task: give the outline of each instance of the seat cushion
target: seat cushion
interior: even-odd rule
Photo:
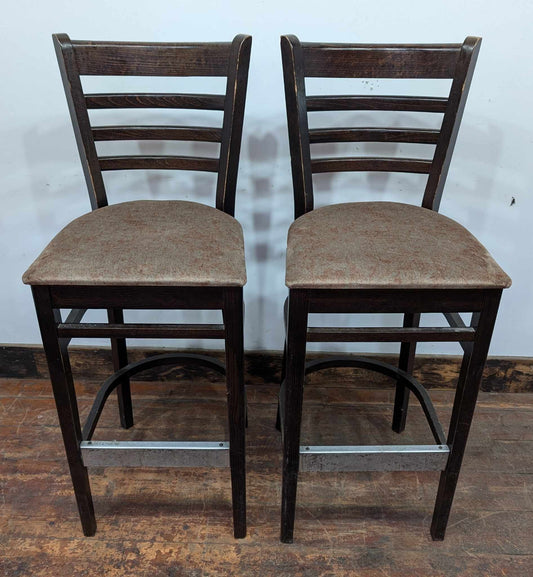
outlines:
[[[296,220],[290,228],[288,237],[286,285],[291,288],[371,289],[403,288],[407,289],[470,288],[504,288],[510,286],[511,280],[496,263],[488,252],[463,226],[448,218],[431,210],[406,204],[386,202],[362,202],[331,205],[307,213]]]
[[[159,286],[166,285],[189,286],[243,286],[246,282],[243,235],[240,224],[228,214],[203,204],[183,201],[133,201],[104,207],[84,215],[67,225],[48,245],[23,276],[24,283],[32,285],[130,285]]]

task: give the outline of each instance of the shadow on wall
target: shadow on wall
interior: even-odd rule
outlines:
[[[247,307],[246,322],[248,348],[257,350],[266,349],[279,350],[283,345],[283,329],[282,310],[286,292],[284,281],[284,268],[287,231],[293,218],[292,182],[290,174],[290,162],[288,154],[288,145],[285,125],[271,122],[256,122],[247,120],[246,130],[242,153],[237,202],[237,215],[244,227],[247,259],[248,283],[245,294]]]

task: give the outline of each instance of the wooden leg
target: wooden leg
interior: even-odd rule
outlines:
[[[409,399],[409,391],[402,382],[397,382],[394,406],[392,428],[395,432],[399,433],[403,432],[405,428]],[[417,342],[403,342],[401,346],[399,361],[399,368],[412,375],[414,363]],[[420,313],[405,313],[403,327],[418,327],[420,322]]]
[[[47,287],[34,286],[32,290],[45,353],[47,360],[59,421],[83,531],[86,536],[93,536],[96,531],[96,523],[87,470],[83,463],[80,449],[81,435],[81,429],[75,391],[72,378],[66,345],[61,343],[57,336],[56,326],[60,321],[59,312],[53,309]]]
[[[282,389],[286,374],[286,364],[287,342],[285,337],[284,346],[282,360],[280,380],[280,396],[282,393]],[[281,425],[280,402],[278,397],[278,402],[276,420],[276,424],[275,426],[278,431],[281,431]],[[288,302],[288,297],[284,303],[283,317],[284,321],[284,330],[286,335],[287,328],[287,324]]]
[[[134,425],[130,385],[129,379],[125,378],[120,384],[117,389],[117,393],[119,408],[120,422],[122,427],[128,429]],[[112,355],[114,370],[117,371],[128,364],[128,359],[126,343],[126,339],[122,338],[112,338],[111,343]],[[117,323],[120,324],[124,323],[123,309],[108,309],[108,319],[111,324]]]
[[[441,474],[437,497],[431,527],[431,535],[433,540],[444,540],[445,533],[455,492],[469,432],[471,425],[484,367],[497,314],[501,291],[494,295],[488,297],[480,314],[474,343],[472,349],[466,351],[462,366],[454,403],[448,438],[450,453],[446,468]]]
[[[291,290],[289,297],[289,310],[288,314],[286,368],[285,382],[282,392],[283,414],[283,470],[282,493],[281,530],[281,541],[285,543],[291,543],[293,539],[299,460],[300,437],[305,371],[305,362],[308,308],[308,298],[305,290]]]
[[[280,395],[283,393],[281,393],[286,374],[286,357],[287,345],[285,340],[282,359],[281,373],[280,384]],[[275,426],[278,431],[281,431],[281,424],[280,403],[278,399],[276,422]]]
[[[243,325],[243,307],[242,288],[225,290],[223,315],[225,328],[226,365],[227,394],[230,442],[230,460],[232,491],[234,534],[235,538],[244,538],[246,534],[246,480],[245,457],[245,423],[246,417],[244,376]]]

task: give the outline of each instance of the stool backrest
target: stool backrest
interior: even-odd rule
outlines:
[[[406,45],[326,44],[301,42],[293,35],[281,36],[281,44],[295,204],[295,218],[313,209],[313,186],[312,177],[313,173],[357,171],[403,172],[429,174],[421,206],[434,210],[438,210],[451,158],[481,42],[481,38],[469,37],[461,44]],[[312,77],[324,78],[437,79],[451,79],[451,89],[445,97],[382,95],[306,95],[305,79]],[[373,127],[351,128],[326,128],[308,129],[308,113],[320,111],[363,111],[399,111],[441,113],[443,117],[440,129],[382,128]],[[311,143],[383,142],[431,144],[435,146],[433,159],[386,157],[311,158]]]
[[[53,38],[90,198],[92,209],[106,206],[108,201],[101,171],[139,169],[168,169],[202,171],[217,173],[216,208],[233,215],[234,211],[237,176],[251,45],[251,36],[237,35],[231,43],[154,43],[83,41],[72,40],[65,34],[55,34]],[[100,76],[205,77],[227,77],[226,94],[150,93],[113,93],[85,94],[82,85],[82,76]],[[223,110],[222,127],[170,126],[91,126],[88,110],[97,109],[160,109]],[[169,155],[162,156],[148,155],[102,156],[98,154],[95,142],[116,140],[166,140],[211,142],[220,143],[220,153],[218,158]]]

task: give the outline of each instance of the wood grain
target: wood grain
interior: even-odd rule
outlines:
[[[120,94],[112,93],[106,94],[102,93],[100,94],[85,94],[85,101],[87,109],[129,108],[167,108],[184,109],[207,110],[224,110],[225,95],[205,94],[186,94],[164,93],[126,93]]]
[[[482,391],[506,393],[533,392],[533,357],[489,357],[484,373]],[[0,347],[0,378],[14,379],[25,378],[45,379],[48,375],[42,347],[5,345]],[[455,388],[461,361],[460,356],[450,355],[442,356],[416,355],[415,374],[427,388]],[[71,362],[74,373],[79,379],[98,381],[108,377],[112,368],[111,351],[106,348],[87,348],[73,345],[70,351]],[[324,388],[381,389],[392,384],[381,375],[360,369],[351,368],[331,369],[322,372],[327,381],[322,384]],[[262,352],[247,352],[245,356],[246,383],[256,385],[275,384],[280,382],[281,352]],[[217,377],[215,373],[204,368],[180,367],[162,367],[135,376],[136,381],[164,381],[191,376],[201,376],[205,383]],[[134,362],[165,351],[165,349],[150,349],[135,347],[130,352],[130,360]],[[395,355],[366,355],[372,358],[393,364],[398,361]],[[205,354],[223,360],[222,351],[189,351],[194,353]],[[319,376],[312,374],[306,380],[311,383],[321,380]],[[307,358],[314,359],[321,355],[310,353]]]
[[[410,473],[302,474],[299,485],[298,530],[293,546],[279,544],[280,437],[274,428],[277,387],[266,383],[248,385],[249,423],[247,438],[249,537],[236,543],[231,534],[230,480],[224,471],[201,469],[182,471],[168,469],[93,469],[91,481],[99,527],[96,537],[84,538],[80,529],[49,383],[41,379],[0,379],[0,435],[3,440],[0,479],[3,500],[0,509],[0,569],[9,577],[72,575],[145,576],[280,575],[313,577],[317,576],[410,577],[416,575],[466,577],[492,576],[523,577],[533,572],[533,466],[533,438],[530,425],[533,414],[533,394],[481,394],[446,540],[442,543],[431,543],[427,523],[432,509],[438,475],[433,472]],[[190,375],[180,381],[136,382],[132,388],[137,424],[129,431],[122,431],[115,407],[106,407],[100,435],[165,437],[189,433],[191,438],[220,434],[226,427],[224,378],[193,380]],[[333,383],[318,372],[307,387],[302,436],[335,442],[339,421],[367,439],[381,440],[398,438],[389,428],[394,390],[360,388],[350,392],[350,378]],[[423,418],[412,403],[405,434],[413,439],[425,434]],[[75,382],[82,414],[87,412],[97,385],[88,381]],[[447,418],[451,410],[452,393],[446,390],[431,391],[438,410]],[[208,423],[200,417],[207,408],[214,416]],[[249,376],[260,368],[249,361]]]
[[[305,75],[309,77],[386,78],[449,78],[453,77],[461,46],[460,44],[452,45],[404,45],[332,44],[306,42],[302,44],[305,61]]]
[[[145,76],[226,76],[228,72],[228,59],[232,43],[156,43],[102,42],[73,40],[72,45],[75,52],[77,67],[81,75],[122,75]]]

